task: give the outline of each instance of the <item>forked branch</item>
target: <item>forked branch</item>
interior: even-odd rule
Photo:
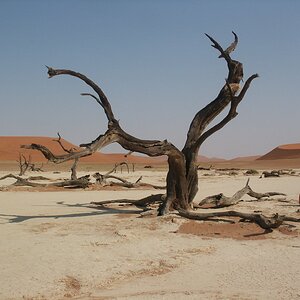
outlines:
[[[238,43],[238,37],[234,31],[232,31],[232,32],[234,36],[234,42],[232,42],[228,48],[225,48],[227,49],[223,52],[229,55],[230,53],[234,51]],[[219,57],[219,58],[223,57],[222,53]]]
[[[235,91],[232,91],[232,89],[231,85],[227,82],[226,81],[226,85],[229,91],[231,100],[231,106],[228,113],[224,118],[224,119],[206,131],[201,135],[196,143],[197,147],[200,147],[203,142],[209,137],[216,132],[221,129],[228,123],[238,115],[237,110],[237,108],[239,104],[242,100],[252,81],[253,80],[258,77],[258,74],[254,74],[246,80],[245,84],[243,87],[242,91],[240,92],[238,96],[234,96]]]
[[[207,34],[205,35],[213,42],[212,46],[220,52],[221,56],[226,60],[228,69],[228,75],[225,84],[219,93],[215,100],[214,100],[196,114],[190,126],[183,152],[186,153],[190,151],[198,152],[201,144],[211,135],[223,127],[237,115],[236,110],[239,103],[241,102],[253,79],[258,78],[257,73],[249,77],[238,96],[236,94],[240,87],[240,82],[243,78],[243,66],[240,62],[231,59],[230,54],[235,48],[237,45],[237,37],[235,38],[235,42],[231,44],[231,46],[224,50],[217,41]],[[205,130],[210,123],[220,114],[229,103],[231,103],[231,107],[227,116],[220,122],[209,130],[205,132]]]
[[[50,78],[51,78],[58,75],[70,75],[74,77],[76,77],[82,80],[94,90],[97,94],[98,95],[101,102],[101,105],[104,109],[106,115],[109,121],[113,123],[117,122],[112,111],[111,106],[106,96],[100,87],[90,79],[84,75],[80,73],[72,71],[73,70],[58,69],[54,69],[50,67],[47,66],[49,79]]]
[[[68,153],[72,153],[77,149],[73,148],[69,149],[65,148],[61,140],[61,136],[59,132],[56,134],[58,135],[58,139],[52,140],[58,143],[63,150],[64,152]]]

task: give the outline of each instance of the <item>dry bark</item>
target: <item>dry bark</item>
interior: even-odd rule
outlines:
[[[108,121],[108,128],[105,133],[101,134],[93,141],[87,144],[80,144],[84,149],[61,155],[56,155],[44,146],[36,144],[27,145],[23,145],[23,148],[39,150],[49,160],[55,163],[59,163],[78,158],[90,155],[96,151],[112,143],[117,142],[125,149],[129,151],[142,153],[152,157],[157,156],[166,155],[168,159],[169,171],[167,175],[167,189],[166,198],[160,208],[160,215],[168,213],[170,208],[190,209],[193,200],[198,190],[197,157],[200,147],[206,139],[214,133],[222,128],[231,120],[237,116],[237,107],[244,97],[251,83],[259,75],[255,74],[247,79],[241,88],[240,83],[243,78],[243,65],[239,61],[231,59],[230,54],[236,47],[238,42],[237,34],[233,33],[235,38],[233,43],[225,50],[220,46],[218,42],[208,35],[213,47],[219,51],[220,55],[227,63],[228,73],[226,82],[215,99],[196,114],[190,125],[187,135],[187,139],[184,147],[181,151],[171,143],[166,140],[161,141],[157,140],[143,140],[132,136],[125,132],[114,115],[109,101],[99,86],[85,75],[69,70],[48,68],[48,72],[49,78],[61,75],[69,75],[80,79],[93,89],[97,96],[89,93],[81,94],[84,96],[91,96],[103,109]],[[230,104],[230,108],[227,114],[220,122],[208,129],[207,126]]]

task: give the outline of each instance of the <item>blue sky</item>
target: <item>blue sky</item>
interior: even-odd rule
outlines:
[[[217,58],[218,54],[211,46],[204,33],[210,34],[226,48],[232,40],[232,29],[238,34],[240,42],[232,57],[243,62],[245,78],[257,72],[261,77],[255,81],[238,109],[239,115],[224,128],[206,141],[201,150],[202,155],[230,158],[247,155],[263,154],[280,144],[300,142],[299,131],[300,104],[299,99],[300,1],[294,0],[250,1],[136,0],[77,1],[73,0],[32,1],[0,0],[1,69],[0,76],[1,86],[0,135],[22,135],[55,136],[57,131],[65,138],[76,144],[88,142],[106,130],[107,122],[100,106],[90,99],[80,96],[80,92],[90,92],[89,88],[77,79],[63,76],[47,79],[45,64],[57,68],[68,68],[85,74],[100,85],[110,100],[116,117],[128,133],[145,139],[167,139],[181,148],[184,143],[189,125],[196,112],[217,96],[227,74],[225,62]],[[122,151],[117,147],[110,147],[106,151]]]

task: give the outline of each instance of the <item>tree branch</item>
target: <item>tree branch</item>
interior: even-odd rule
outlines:
[[[234,36],[234,42],[230,44],[230,45],[224,52],[228,54],[228,55],[235,50],[236,47],[238,43],[238,37],[233,30],[232,32]],[[222,53],[219,57],[220,58],[224,57],[223,56]]]
[[[239,104],[242,100],[252,81],[254,79],[258,77],[258,74],[255,74],[250,77],[247,80],[242,90],[238,96],[233,96],[233,92],[231,88],[230,84],[226,83],[227,86],[230,92],[231,101],[231,105],[230,109],[228,113],[224,119],[209,129],[201,135],[196,143],[197,147],[201,147],[199,146],[209,137],[216,132],[221,129],[228,123],[238,115],[237,111],[236,111]]]
[[[106,115],[108,119],[108,121],[113,123],[117,122],[112,111],[111,106],[106,96],[100,87],[90,79],[84,75],[80,73],[65,69],[54,69],[50,67],[46,67],[48,68],[48,74],[49,78],[60,75],[72,75],[70,76],[76,77],[82,80],[94,90],[98,95],[100,99]]]
[[[198,152],[199,147],[201,143],[199,140],[202,134],[208,125],[213,121],[215,117],[219,115],[223,110],[231,101],[236,92],[238,91],[240,82],[243,77],[243,65],[239,62],[231,59],[229,55],[231,51],[224,51],[217,41],[207,34],[205,35],[213,42],[212,46],[220,52],[222,57],[226,60],[228,69],[228,75],[226,81],[226,83],[218,94],[217,98],[210,103],[196,114],[190,125],[189,132],[188,130],[187,139],[183,151],[185,153],[192,151]],[[233,43],[235,48],[237,43]],[[215,128],[216,132],[219,129]],[[224,123],[223,127],[227,123]],[[227,87],[231,87],[230,89]],[[244,94],[240,95],[243,96]]]
[[[73,148],[69,149],[69,150],[64,147],[61,141],[61,137],[59,132],[56,134],[58,135],[58,139],[52,140],[58,143],[60,145],[64,152],[69,153],[75,152],[73,151],[77,149]]]
[[[98,104],[104,109],[104,105],[102,103],[97,97],[92,94],[88,93],[81,93],[82,96],[89,96],[95,99]]]

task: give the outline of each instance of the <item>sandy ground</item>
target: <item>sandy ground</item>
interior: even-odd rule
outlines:
[[[126,189],[94,191],[90,190],[79,190],[38,192],[33,190],[16,189],[10,192],[5,190],[0,192],[0,234],[1,238],[0,251],[0,299],[300,299],[300,224],[294,223],[295,227],[285,226],[268,234],[263,234],[263,230],[254,224],[242,223],[235,224],[210,222],[203,223],[184,219],[174,214],[164,217],[140,217],[139,210],[132,206],[120,206],[116,205],[100,209],[90,206],[89,202],[113,199],[138,199],[160,191],[149,189]],[[252,175],[250,182],[251,187],[258,192],[277,191],[286,193],[288,202],[283,202],[280,198],[274,201],[254,202],[247,196],[233,209],[246,212],[260,211],[268,215],[274,212],[298,217],[300,185],[300,177],[261,178]],[[229,196],[244,186],[247,178],[241,174],[237,176],[201,176],[200,189],[195,201],[200,201],[203,197],[221,192]],[[129,174],[117,174],[133,181],[143,174],[143,182],[163,185],[166,171],[144,170]],[[54,178],[68,177],[68,173],[55,174],[48,172],[39,175]],[[0,182],[2,187],[15,181],[8,179]],[[0,177],[8,173],[0,171]]]

